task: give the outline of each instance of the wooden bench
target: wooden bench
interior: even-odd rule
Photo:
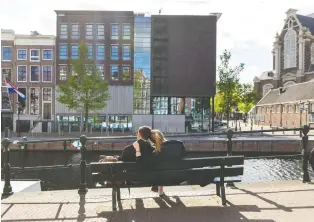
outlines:
[[[114,212],[116,209],[116,202],[121,200],[120,188],[141,187],[149,187],[153,185],[158,186],[178,186],[182,182],[187,181],[189,185],[201,185],[203,186],[212,183],[216,183],[216,194],[221,197],[222,205],[226,205],[226,197],[224,184],[228,182],[239,182],[242,180],[238,177],[243,175],[244,156],[221,156],[220,157],[188,158],[170,162],[159,162],[149,167],[143,167],[141,164],[133,162],[92,162],[91,167],[93,182],[101,183],[104,181],[111,181],[111,185],[105,187],[112,187],[112,205]],[[117,183],[117,181],[137,181],[142,183],[135,183],[131,184],[127,182],[123,182]]]

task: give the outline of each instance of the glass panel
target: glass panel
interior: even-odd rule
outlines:
[[[11,109],[10,99],[9,97],[9,93],[6,91],[2,91],[2,109],[9,110]]]
[[[30,114],[33,115],[38,115],[39,113],[39,88],[30,88]]]
[[[2,60],[5,61],[11,61],[12,54],[11,47],[2,47]]]
[[[97,39],[104,39],[105,37],[105,29],[104,24],[97,24]]]
[[[79,24],[72,24],[72,34],[71,35],[72,39],[79,39]]]
[[[93,39],[93,24],[86,24],[86,31],[85,29],[86,33],[86,39]]]
[[[97,65],[96,67],[98,72],[99,72],[100,75],[103,80],[105,79],[105,76],[104,65]]]
[[[93,59],[93,45],[88,45],[88,59],[91,59],[89,60]]]
[[[29,81],[39,81],[39,79],[40,67],[38,66],[31,66],[31,80]]]
[[[63,39],[67,39],[68,35],[68,31],[67,28],[68,30],[68,25],[66,24],[61,24],[60,27],[60,38]]]
[[[67,60],[68,58],[68,48],[66,44],[60,44],[60,54],[59,59],[63,60]]]
[[[123,24],[123,39],[128,40],[129,40],[131,35],[131,31],[130,24]]]
[[[43,66],[43,72],[42,81],[47,81],[51,82],[52,80],[52,67],[50,66]]]
[[[40,51],[37,49],[33,49],[35,50],[31,50],[30,60],[33,61],[39,61],[40,57]]]
[[[68,69],[67,65],[60,65],[59,68],[59,79],[62,80],[66,80],[67,78]]]
[[[78,45],[72,45],[72,51],[71,49],[72,54],[71,52],[72,58],[73,59],[78,59],[79,55],[78,49]]]
[[[119,46],[117,45],[111,45],[111,60],[119,60]]]
[[[111,80],[119,80],[119,67],[116,65],[112,65],[111,68],[111,72],[110,70],[111,76],[110,74]]]
[[[4,87],[5,83],[5,79],[9,79],[7,80],[11,81],[11,69],[9,69],[3,68],[2,71],[2,84]]]
[[[26,74],[27,76],[26,71],[26,66],[18,66],[18,76],[17,81],[21,82],[25,82],[26,80]]]
[[[111,39],[119,39],[119,28],[118,24],[111,24]]]
[[[43,88],[43,101],[52,101],[52,89],[50,88]]]
[[[97,45],[96,48],[96,59],[99,60],[104,60],[105,58],[105,46],[103,45]]]
[[[131,46],[129,45],[123,45],[123,54],[122,52],[123,56],[122,54],[123,60],[130,60],[131,58]]]
[[[43,59],[46,60],[52,60],[52,50],[43,50]]]
[[[25,49],[18,49],[18,60],[26,60],[27,58],[27,50]]]
[[[130,80],[130,66],[123,66],[123,80]]]

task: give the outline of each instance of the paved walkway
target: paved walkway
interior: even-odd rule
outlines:
[[[76,190],[30,193],[17,193],[7,199],[2,200],[1,207],[2,221],[51,221],[55,222],[68,221],[82,221],[139,222],[155,221],[162,222],[170,221],[173,222],[188,222],[192,221],[199,222],[207,221],[218,222],[275,222],[294,222],[298,221],[303,222],[312,222],[314,213],[314,184],[304,184],[299,181],[280,181],[264,183],[236,184],[238,189],[226,189],[228,203],[227,206],[223,207],[219,198],[215,194],[215,188],[213,185],[203,188],[197,186],[171,187],[165,188],[168,198],[160,199],[156,194],[149,192],[149,188],[131,189],[131,197],[128,193],[126,188],[122,190],[122,200],[119,205],[119,212],[112,212],[111,207],[111,189],[90,189],[86,195],[79,196]]]

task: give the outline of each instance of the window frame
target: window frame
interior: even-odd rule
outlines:
[[[30,115],[40,115],[40,96],[41,92],[40,87],[29,87],[29,112]],[[30,89],[35,89],[35,93],[37,88],[38,92],[38,99],[37,97],[38,103],[38,110],[37,108],[38,113],[32,113],[32,103],[31,94],[32,90]],[[36,106],[36,103],[35,104]]]
[[[122,47],[122,60],[126,61],[130,61],[131,59],[131,45],[129,44],[123,44]],[[125,59],[124,55],[125,51],[124,52],[124,47],[128,47],[129,49],[129,55],[128,59]]]
[[[11,82],[12,78],[12,68],[10,68],[2,67],[1,70],[2,86],[5,86],[5,78],[8,78]],[[6,72],[3,71],[5,70],[10,70],[9,73],[9,74]]]
[[[85,26],[85,39],[88,40],[93,40],[94,38],[94,24],[92,23],[86,23]],[[91,31],[91,35],[87,35],[88,31],[87,30],[87,26],[89,26],[90,24],[92,28]],[[88,38],[89,37],[91,38]]]
[[[59,74],[58,72],[59,76],[59,80],[62,81],[66,81],[67,79],[69,68],[67,64],[59,64],[58,70]],[[61,75],[62,76],[60,71],[61,69],[59,68],[63,67],[67,68],[66,69],[64,77],[64,79],[61,79]]]
[[[52,82],[52,81],[53,70],[51,65],[43,65],[42,68],[42,82]],[[52,80],[49,81],[45,81],[44,78],[44,67],[50,67],[50,79]]]
[[[53,50],[51,49],[42,49],[42,60],[46,61],[50,61],[53,60]],[[45,54],[44,51],[50,51],[51,53],[51,59],[46,59],[44,58]]]
[[[103,23],[97,23],[95,24],[96,28],[96,39],[99,40],[104,40],[105,38],[105,33],[106,35],[105,28],[105,24]],[[99,29],[98,28],[99,26],[103,26],[103,35],[99,35],[99,31],[98,33]]]
[[[30,49],[30,61],[33,62],[40,62],[40,49]],[[32,55],[32,51],[38,51],[38,56],[33,56]],[[37,58],[39,59],[37,60],[33,60],[34,57]]]
[[[41,69],[40,65],[30,65],[30,76],[29,74],[30,77],[29,82],[40,82],[41,70]],[[38,81],[32,81],[32,67],[38,67],[39,68],[38,73],[39,73],[38,76]]]
[[[72,40],[76,40],[80,39],[80,24],[78,23],[72,23],[71,26],[71,38]],[[74,33],[73,30],[73,25],[77,26],[78,27],[77,32],[77,36],[72,34]]]
[[[122,68],[122,79],[123,81],[127,81],[131,80],[131,65],[123,65]],[[128,68],[129,74],[129,78],[128,79],[124,79],[124,68]]]
[[[105,55],[106,51],[105,44],[96,44],[96,51],[95,49],[96,53],[96,60],[105,60],[106,58],[106,53]],[[98,46],[103,46],[103,59],[99,59],[98,56]]]
[[[71,59],[75,60],[79,59],[79,44],[71,44]],[[73,46],[76,46],[77,48],[77,58],[73,58]]]
[[[111,23],[110,26],[110,39],[113,40],[119,40],[120,39],[119,24],[120,23]],[[117,25],[117,31],[118,29],[117,34],[118,35],[113,35],[113,26],[116,25]]]
[[[27,71],[27,65],[17,65],[17,74],[16,72],[17,76],[17,82],[27,82],[28,78]],[[19,67],[25,67],[25,81],[23,81],[19,80]]]
[[[131,40],[131,23],[123,23],[122,26],[122,39],[125,40]],[[125,35],[125,29],[124,28],[127,24],[129,27],[129,35]]]
[[[68,53],[69,49],[68,44],[62,44],[64,43],[60,44],[59,45],[59,60],[68,60],[69,56],[69,51]],[[66,56],[65,54],[66,58],[61,58],[62,54],[61,56],[61,46],[65,46],[66,48],[66,52],[65,50],[66,54]]]
[[[94,45],[92,44],[88,44],[88,58],[86,59],[91,60],[95,59],[94,58]],[[91,56],[89,55],[90,51],[89,52],[90,49],[90,45],[91,47]]]
[[[17,49],[17,60],[22,61],[26,61],[27,59],[27,53],[28,55],[27,50],[28,49]],[[19,56],[19,51],[25,51],[26,56],[25,59],[20,59]]]
[[[2,46],[1,60],[4,62],[8,62],[12,61],[12,46]],[[11,52],[10,59],[8,60],[4,59],[4,55],[3,57],[4,53],[4,48],[10,48]]]
[[[42,102],[51,103],[52,101],[53,94],[52,89],[52,87],[43,87],[42,90],[42,96],[41,94],[42,98]],[[51,95],[51,100],[44,100],[45,96],[44,98],[44,89],[50,89]]]
[[[296,31],[292,29],[288,29],[284,37],[284,69],[294,68],[297,67],[297,35]]]
[[[59,25],[60,29],[59,36],[60,39],[68,39],[68,31],[69,27],[67,23],[60,23]],[[66,35],[62,35],[62,26],[66,26]]]
[[[102,75],[101,76],[102,80],[105,80],[105,68],[104,64],[96,64],[96,68],[97,72],[100,72],[100,69],[97,68],[101,66],[102,67],[101,71],[102,69]]]
[[[113,61],[118,61],[120,59],[119,56],[119,44],[111,44],[110,47],[110,60]],[[113,47],[117,47],[117,53],[116,51],[117,55],[117,59],[113,59],[113,55],[112,57],[113,53],[112,55],[113,51],[113,49],[112,51]]]
[[[12,108],[10,99],[10,95],[8,91],[2,90],[1,93],[1,98],[2,96],[1,101],[1,110],[11,110]],[[4,104],[3,99],[4,97],[8,97],[9,101],[9,108],[5,108],[2,106],[5,106],[3,105],[8,103],[5,103]]]
[[[118,64],[111,64],[110,67],[110,80],[113,81],[119,81],[120,73],[119,67],[120,68]],[[118,75],[117,79],[112,79],[112,73],[113,69],[111,68],[116,67],[117,67]]]

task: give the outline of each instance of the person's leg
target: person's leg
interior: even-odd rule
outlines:
[[[159,196],[160,196],[164,195],[163,188],[163,186],[158,186],[158,192]]]

